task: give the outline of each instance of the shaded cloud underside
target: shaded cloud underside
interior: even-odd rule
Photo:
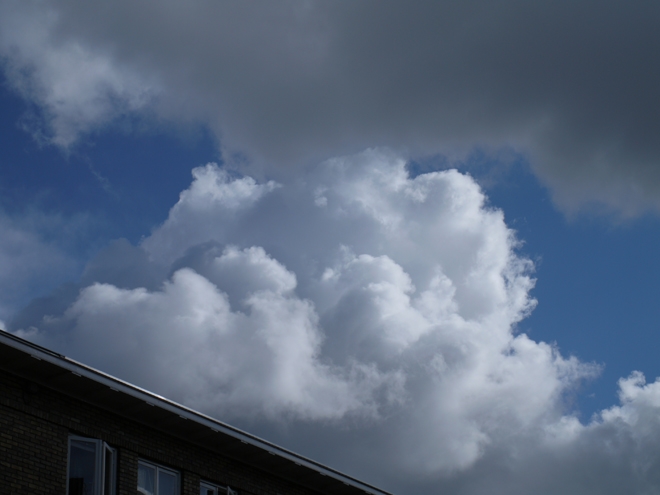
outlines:
[[[533,168],[551,186],[560,205],[570,210],[595,200],[625,215],[659,206],[660,112],[660,71],[655,59],[660,47],[660,7],[652,2],[484,2],[339,2],[291,1],[274,4],[249,2],[163,1],[157,4],[117,1],[110,5],[77,1],[55,3],[2,1],[0,48],[11,84],[43,111],[42,120],[32,123],[34,132],[64,147],[117,117],[134,114],[177,122],[199,120],[213,127],[227,151],[246,153],[258,166],[309,164],[376,146],[387,146],[414,156],[439,153],[462,156],[476,145],[490,150],[509,146],[528,155]]]

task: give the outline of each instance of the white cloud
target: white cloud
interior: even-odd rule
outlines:
[[[500,448],[484,457],[473,470],[465,473],[458,482],[459,492],[469,494],[490,493],[499,494],[554,493],[613,494],[623,493],[650,494],[658,493],[660,460],[657,447],[660,433],[658,391],[658,382],[646,384],[643,376],[635,371],[630,377],[620,380],[620,405],[603,411],[587,425],[582,425],[574,418],[564,417],[558,421],[547,424],[541,431],[525,433],[527,438],[519,437],[505,448]]]
[[[402,158],[383,150],[369,150],[359,155],[334,159],[298,180],[278,185],[230,175],[213,164],[195,169],[193,184],[182,194],[165,222],[132,253],[119,246],[108,251],[87,273],[88,285],[65,313],[45,316],[37,326],[17,332],[83,361],[231,421],[251,421],[262,426],[289,420],[322,433],[331,428],[333,438],[309,454],[357,474],[366,473],[388,486],[401,477],[409,480],[446,480],[479,466],[494,450],[511,449],[519,442],[567,437],[567,424],[579,440],[587,429],[564,414],[562,397],[583,379],[593,376],[597,370],[514,331],[516,323],[533,309],[531,263],[516,253],[516,240],[499,211],[486,206],[484,195],[470,177],[451,170],[409,178]],[[170,273],[159,287],[140,288],[126,270],[113,272],[114,283],[93,282],[93,272],[106,276],[117,263],[112,256],[128,256],[130,263],[170,267]],[[287,443],[302,442],[292,427]],[[364,445],[371,445],[370,454],[354,458]]]
[[[279,290],[261,289],[249,293],[244,302],[245,312],[232,310],[226,295],[208,280],[190,269],[176,271],[160,291],[150,292],[143,289],[120,289],[108,284],[95,284],[84,289],[75,303],[59,318],[47,318],[45,327],[62,328],[61,334],[42,337],[74,355],[80,356],[117,375],[132,379],[165,395],[217,414],[247,417],[257,414],[272,418],[290,415],[304,419],[335,418],[350,412],[369,415],[373,387],[387,386],[387,377],[371,377],[367,370],[351,381],[343,378],[343,372],[318,362],[321,339],[316,323],[317,317],[311,303],[283,294]],[[263,254],[255,249],[233,254],[248,266]],[[283,268],[271,259],[256,261],[273,264],[276,271]],[[272,271],[263,275],[265,282],[272,280]]]
[[[304,0],[255,6],[248,2],[162,1],[155,4],[121,0],[109,5],[80,1],[52,3],[4,0],[0,5],[0,48],[10,83],[44,111],[47,137],[64,147],[123,113],[149,114],[177,122],[195,120],[211,125],[227,150],[244,152],[262,165],[308,164],[375,146],[387,145],[417,155],[440,153],[458,156],[476,146],[489,150],[511,147],[529,156],[534,170],[554,188],[556,198],[564,208],[574,209],[596,200],[628,215],[660,204],[660,183],[656,86],[660,83],[653,61],[660,45],[655,7],[648,3],[610,4],[598,10],[585,3],[536,2],[523,8],[511,1],[496,5],[484,1],[452,2],[332,3]]]
[[[583,424],[565,408],[564,399],[583,380],[597,375],[599,368],[562,355],[557,348],[516,332],[516,324],[533,309],[531,263],[516,253],[517,241],[500,211],[487,207],[484,195],[470,177],[451,170],[410,178],[403,159],[391,152],[371,149],[359,155],[337,158],[292,181],[276,184],[230,175],[214,164],[195,169],[191,186],[183,192],[166,221],[137,247],[119,240],[90,264],[82,278],[83,289],[64,310],[32,314],[33,325],[9,330],[225,420],[231,421],[396,493],[536,494],[569,493],[656,493],[659,485],[660,381],[647,384],[639,372],[620,381],[620,402]]]
[[[154,259],[170,263],[183,254],[186,249],[206,241],[227,239],[226,231],[235,228],[242,214],[269,192],[277,188],[278,184],[272,181],[265,184],[259,184],[251,177],[232,178],[226,171],[213,164],[193,169],[194,180],[190,188],[181,193],[179,201],[171,210],[167,221],[148,238],[144,241],[143,246]]]

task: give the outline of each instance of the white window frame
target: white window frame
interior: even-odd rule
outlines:
[[[176,492],[180,494],[181,492],[181,480],[180,473],[177,471],[155,463],[141,459],[138,459],[138,466],[141,464],[148,467],[155,469],[154,490],[154,495],[158,495],[159,491],[158,482],[159,484],[159,477],[158,475],[160,471],[175,475],[176,479]],[[139,487],[138,487],[136,492],[149,495]]]
[[[95,480],[95,484],[90,495],[116,495],[116,487],[117,451],[102,440],[74,435],[69,435],[68,442],[67,465],[66,488],[66,494],[69,495],[69,486],[71,463],[71,441],[78,441],[95,444]]]
[[[200,484],[200,495],[201,495],[201,488],[208,490],[213,490],[212,495],[237,495],[237,492],[231,489],[230,487],[226,486],[217,485],[212,483],[202,481]],[[208,494],[203,494],[206,495]]]

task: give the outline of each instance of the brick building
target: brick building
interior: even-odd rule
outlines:
[[[209,417],[0,330],[0,495],[218,495],[223,494],[260,495],[390,495],[381,490]]]

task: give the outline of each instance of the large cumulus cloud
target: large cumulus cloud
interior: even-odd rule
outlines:
[[[261,164],[311,163],[374,146],[390,146],[414,155],[441,153],[458,157],[476,145],[488,150],[510,146],[527,155],[533,167],[554,189],[556,198],[564,207],[574,208],[586,201],[600,201],[626,214],[658,205],[660,188],[659,161],[660,101],[657,97],[660,75],[654,59],[660,47],[660,12],[654,2],[536,2],[504,1],[341,2],[293,1],[273,3],[256,2],[162,1],[157,4],[119,1],[109,5],[72,0],[60,2],[20,2],[5,0],[1,6],[0,48],[10,83],[43,111],[44,137],[65,146],[118,116],[132,113],[177,121],[200,120],[214,127],[226,149],[245,153]]]
[[[169,218],[137,247],[120,240],[91,262],[82,276],[79,293],[70,297],[63,310],[44,314],[36,310],[10,325],[13,332],[231,422],[239,422],[351,473],[404,493],[433,492],[444,485],[468,492],[486,479],[518,475],[522,465],[551,477],[565,469],[563,454],[579,447],[602,456],[601,469],[613,459],[597,451],[608,435],[628,435],[632,442],[649,442],[643,428],[654,428],[656,384],[646,385],[638,374],[622,382],[622,402],[585,427],[569,413],[564,400],[582,380],[595,376],[597,369],[516,331],[516,324],[534,308],[532,263],[516,253],[517,241],[499,210],[490,207],[475,180],[454,170],[409,176],[405,160],[391,151],[371,150],[353,156],[337,158],[289,182],[263,182],[230,173],[212,164],[193,170],[194,180],[170,212]],[[611,454],[636,462],[643,447],[612,446]],[[540,480],[523,476],[520,483],[507,484],[515,494]],[[634,472],[643,483],[646,475]]]

